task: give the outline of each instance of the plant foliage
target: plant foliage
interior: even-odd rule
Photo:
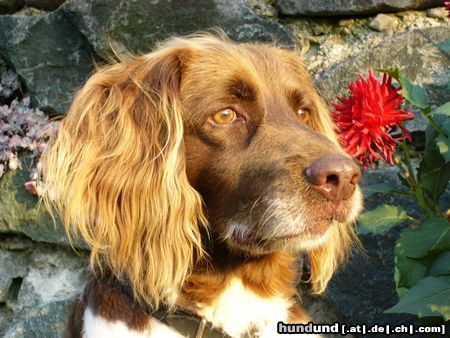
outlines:
[[[359,232],[365,234],[379,234],[407,221],[412,226],[403,228],[395,248],[395,269],[394,274],[399,301],[396,305],[386,311],[386,313],[411,313],[426,321],[431,319],[450,320],[450,209],[438,203],[450,180],[450,102],[434,108],[429,105],[426,93],[422,87],[412,83],[395,66],[381,71],[390,76],[398,82],[401,94],[409,105],[421,112],[429,124],[426,133],[426,142],[424,155],[418,166],[414,168],[410,158],[408,143],[404,140],[399,140],[393,162],[399,169],[399,179],[406,190],[400,191],[385,183],[370,186],[365,189],[366,196],[376,193],[398,193],[411,197],[423,212],[423,219],[415,219],[399,206],[383,205],[362,214],[359,221]],[[448,50],[448,42],[440,47]]]

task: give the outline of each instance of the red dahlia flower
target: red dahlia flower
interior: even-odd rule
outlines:
[[[396,142],[406,138],[410,140],[410,134],[400,123],[406,120],[411,119],[415,116],[410,112],[399,108],[404,98],[399,92],[400,88],[396,88],[391,84],[392,78],[384,74],[381,83],[370,69],[367,80],[360,75],[358,80],[347,85],[351,92],[349,98],[338,98],[340,103],[331,102],[335,110],[332,114],[340,132],[341,138],[348,153],[360,161],[366,170],[367,160],[372,168],[374,159],[385,161],[392,165],[393,161],[392,156],[396,148]],[[404,134],[395,138],[391,135],[399,127]]]
[[[450,17],[450,0],[449,2],[445,1],[444,4],[445,7],[448,12],[449,12],[447,16]]]

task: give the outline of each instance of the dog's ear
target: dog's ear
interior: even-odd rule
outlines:
[[[54,205],[62,217],[67,233],[71,236],[80,235],[90,247],[92,269],[107,269],[118,277],[131,283],[136,296],[155,307],[161,302],[169,304],[192,267],[194,257],[203,257],[200,232],[205,220],[202,210],[201,196],[190,186],[186,175],[183,136],[183,108],[180,97],[180,83],[184,66],[191,57],[189,49],[172,45],[140,57],[136,57],[108,66],[100,67],[77,94],[67,116],[61,123],[58,133],[49,145],[42,158],[44,183],[56,198],[50,201],[49,194],[45,198]]]

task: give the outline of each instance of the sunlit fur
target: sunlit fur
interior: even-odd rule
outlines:
[[[334,222],[329,229],[330,233],[326,241],[317,248],[313,249],[308,252],[308,257],[311,270],[310,280],[313,292],[319,294],[324,292],[329,282],[337,268],[348,259],[352,246],[360,247],[360,243],[357,237],[354,227],[352,223],[342,223]],[[335,132],[336,128],[332,122],[328,111],[324,103],[320,102],[320,107],[319,114],[314,115],[314,120],[308,122],[311,127],[325,135],[336,144],[340,146]],[[359,199],[355,205],[362,205],[362,198],[361,193],[358,189],[355,194]],[[354,221],[360,211],[360,206],[351,217]]]
[[[143,56],[133,57],[108,66],[99,67],[83,88],[78,92],[67,116],[61,123],[59,130],[42,157],[44,182],[51,193],[45,196],[46,203],[55,207],[60,214],[70,237],[81,236],[91,248],[91,268],[107,268],[120,278],[128,278],[137,297],[154,307],[163,302],[172,306],[173,295],[177,293],[197,260],[204,259],[200,233],[206,219],[203,213],[201,197],[189,183],[186,175],[183,136],[184,113],[179,90],[182,66],[195,56],[194,51],[205,47],[221,49],[232,42],[205,34],[182,39],[173,39],[159,46],[155,52]],[[346,258],[355,237],[352,224],[334,224],[328,239],[320,246],[311,250],[308,254],[312,271],[311,280],[314,292],[322,292],[339,264]],[[325,105],[321,102],[321,110],[307,124],[337,144],[334,127]]]
[[[331,225],[330,234],[325,242],[317,248],[310,250],[308,254],[311,270],[310,280],[312,287],[312,291],[319,294],[324,292],[328,284],[334,273],[341,263],[347,260],[353,244],[359,248],[360,244],[352,223],[341,223],[335,222]],[[309,126],[325,135],[336,144],[340,146],[335,132],[336,128],[331,119],[330,114],[324,103],[320,100],[318,104],[320,108],[317,115],[313,115],[312,121],[306,121]],[[361,205],[361,193],[358,189],[355,194],[359,197],[359,201],[354,205]],[[360,206],[351,217],[355,221],[357,216],[360,211]]]
[[[328,284],[334,273],[341,263],[346,261],[350,253],[352,246],[360,247],[360,243],[357,237],[354,227],[352,223],[341,223],[335,222],[331,225],[329,238],[319,247],[309,251],[308,256],[311,269],[310,281],[312,286],[312,291],[319,294],[324,292]],[[320,113],[316,115],[317,119],[311,122],[313,128],[321,132],[336,144],[340,145],[335,132],[336,128],[332,122],[329,113],[324,104],[321,101],[321,109]],[[354,205],[362,205],[362,197],[360,191],[356,190],[356,195],[360,200]],[[359,207],[351,218],[356,219],[357,215],[360,211]]]
[[[323,244],[316,248],[309,250],[308,254],[311,270],[310,283],[311,281],[312,291],[319,294],[324,292],[335,271],[342,263],[346,261],[354,244],[358,248],[360,245],[352,223],[339,223],[335,222],[331,226],[327,240]],[[319,107],[318,114],[312,115],[312,118],[305,121],[310,127],[325,135],[336,144],[341,146],[336,135],[336,128],[331,119],[330,114],[324,103],[320,99],[317,103]],[[355,205],[361,204],[361,194],[358,189],[356,193],[360,200]],[[357,215],[361,210],[358,208],[352,218],[356,219]],[[295,68],[302,63],[296,62],[291,65]],[[297,71],[301,74],[305,72],[303,68]]]
[[[310,280],[313,292],[318,293],[324,292],[329,281],[340,264],[348,258],[352,244],[360,245],[354,230],[352,224],[348,223],[335,223],[332,227],[329,239],[321,246],[309,252],[309,260],[311,268],[311,275]]]
[[[185,170],[182,109],[178,95],[178,59],[173,57],[175,50],[169,48],[98,69],[78,93],[66,117],[61,123],[58,134],[48,147],[42,159],[45,183],[56,199],[47,201],[55,206],[62,216],[67,232],[71,238],[79,234],[91,248],[91,267],[109,267],[117,276],[129,279],[137,296],[144,301],[156,306],[161,302],[170,303],[173,292],[178,290],[192,267],[195,257],[201,258],[203,253],[201,245],[200,228],[204,222],[201,198],[188,182]],[[166,74],[176,74],[170,78]]]

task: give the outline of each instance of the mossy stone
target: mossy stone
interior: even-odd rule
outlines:
[[[14,16],[8,15],[0,16],[0,56],[13,66],[25,84],[24,90],[35,97],[38,105],[41,109],[61,114],[66,112],[72,100],[74,91],[81,86],[93,69],[92,60],[93,56],[92,49],[83,36],[67,19],[62,11],[57,11],[34,16]]]
[[[294,46],[293,40],[287,30],[279,24],[261,19],[244,1],[216,0],[182,0],[164,1],[152,0],[132,1],[118,0],[89,2],[82,0],[73,0],[66,3],[61,8],[74,24],[86,37],[98,54],[106,58],[111,57],[111,43],[118,49],[124,48],[129,51],[140,54],[149,52],[156,42],[177,35],[184,35],[195,32],[209,30],[219,27],[233,39],[240,41],[260,41],[269,42],[278,41],[285,45]]]
[[[8,171],[0,180],[0,233],[16,233],[23,234],[32,239],[38,241],[53,243],[58,243],[67,245],[68,241],[62,225],[58,222],[54,223],[43,203],[39,203],[38,199],[27,192],[23,185],[28,180],[29,171],[25,170]],[[22,167],[25,168],[31,164],[29,158],[22,157]]]

